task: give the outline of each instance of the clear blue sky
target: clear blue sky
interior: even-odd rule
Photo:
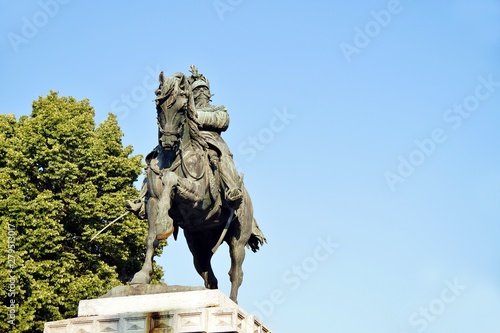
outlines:
[[[98,123],[110,112],[117,113],[125,144],[133,144],[136,154],[147,154],[156,144],[155,108],[151,100],[159,71],[187,73],[192,63],[210,79],[215,105],[226,104],[232,123],[224,134],[253,199],[256,217],[270,242],[257,254],[247,252],[244,281],[239,294],[241,307],[257,315],[276,332],[412,333],[417,332],[498,333],[500,326],[500,6],[499,0],[391,1],[326,2],[217,0],[199,1],[67,1],[44,0],[38,1],[0,1],[1,63],[0,113],[30,114],[32,101],[52,90],[81,99],[88,98],[95,109]],[[165,281],[170,284],[201,285],[182,236],[178,242],[171,241],[159,261],[165,269]],[[213,260],[221,289],[229,294],[227,250],[223,246]]]

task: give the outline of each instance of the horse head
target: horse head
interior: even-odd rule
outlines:
[[[182,73],[177,73],[167,79],[161,71],[159,78],[160,83],[159,88],[155,91],[156,97],[155,101],[157,112],[158,134],[159,143],[162,148],[166,150],[174,150],[178,148],[180,139],[184,133],[184,126],[186,119],[186,111],[190,96],[190,91],[189,86],[185,77]]]
[[[194,104],[193,95],[187,77],[182,73],[177,73],[169,77],[165,77],[162,71],[159,77],[160,87],[155,91],[156,97],[155,101],[157,112],[158,132],[159,144],[165,150],[170,151],[179,149],[182,137],[188,137],[201,147],[207,147],[206,143],[199,132],[199,123],[197,119]]]

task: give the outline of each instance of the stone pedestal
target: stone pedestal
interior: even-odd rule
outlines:
[[[45,323],[44,333],[103,333],[107,332],[134,333],[202,333],[217,332],[234,333],[271,333],[271,330],[264,325],[256,318],[246,312],[221,292],[217,290],[210,290],[202,289],[187,291],[180,291],[174,287],[174,292],[162,292],[162,290],[145,290],[153,294],[137,294],[143,292],[142,288],[154,289],[154,287],[145,287],[124,286],[116,288],[102,298],[80,301],[78,311],[78,317],[70,319]]]

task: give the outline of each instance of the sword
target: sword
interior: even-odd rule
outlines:
[[[215,253],[222,242],[227,232],[234,215],[234,209],[231,208],[230,213],[230,215],[228,219],[220,237],[218,241],[214,247],[212,249],[212,253]]]
[[[113,224],[122,218],[126,216],[129,212],[130,211],[126,211],[125,213],[121,215],[117,218],[108,224],[102,229],[93,236],[90,241],[94,240],[94,239],[106,229]]]

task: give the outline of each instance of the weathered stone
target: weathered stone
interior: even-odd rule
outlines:
[[[158,294],[111,297],[80,301],[78,318],[45,323],[44,333],[102,333],[106,332],[129,333],[196,333],[200,332],[271,333],[271,330],[258,319],[246,312],[222,293],[216,290],[199,290],[184,292],[173,292]]]
[[[107,293],[100,298],[115,297],[127,296],[138,295],[145,295],[162,293],[183,292],[199,290],[205,290],[206,288],[199,286],[200,287],[188,286],[173,285],[159,284],[137,284],[133,285],[129,285],[119,286],[113,288]]]

